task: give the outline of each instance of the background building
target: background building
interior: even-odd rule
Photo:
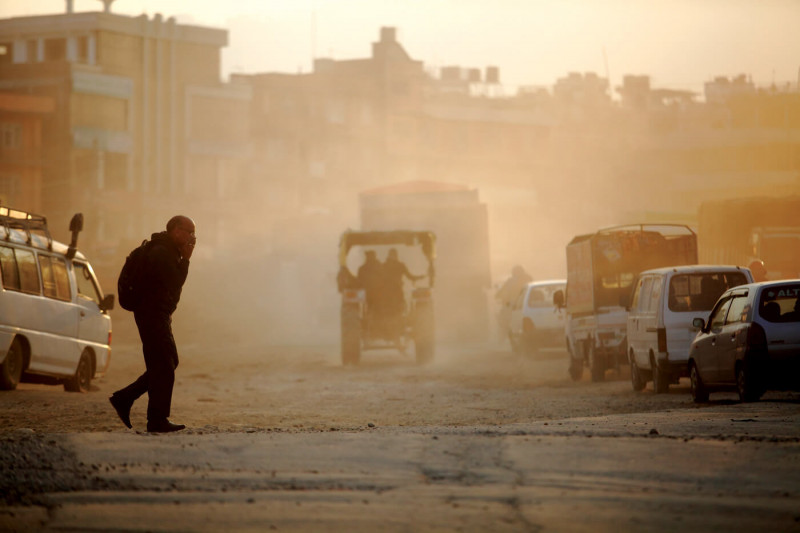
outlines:
[[[66,233],[69,218],[76,211],[84,212],[86,223],[83,245],[104,276],[116,275],[122,257],[149,231],[161,229],[167,218],[179,212],[192,212],[209,243],[221,244],[225,236],[226,215],[237,211],[227,204],[236,202],[232,194],[238,185],[239,168],[247,155],[249,89],[220,82],[220,49],[228,43],[226,30],[181,25],[173,19],[122,16],[107,12],[67,13],[49,16],[19,17],[0,21],[0,46],[6,51],[0,64],[0,92],[44,98],[54,103],[52,111],[41,123],[41,199],[23,208],[46,213],[53,231]]]

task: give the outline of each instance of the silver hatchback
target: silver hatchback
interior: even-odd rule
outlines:
[[[800,390],[800,279],[748,284],[733,288],[723,293],[712,309],[707,321],[702,318],[694,318],[693,326],[700,328],[690,348],[688,364],[692,396],[695,402],[706,402],[710,392],[725,390],[738,391],[741,401],[756,401],[769,389]]]

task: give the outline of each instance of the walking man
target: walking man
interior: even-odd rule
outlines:
[[[171,316],[178,304],[182,287],[188,274],[189,262],[196,243],[195,224],[189,217],[178,215],[168,221],[166,231],[153,234],[143,265],[142,299],[134,311],[134,316],[141,339],[146,370],[141,376],[128,386],[114,393],[109,399],[125,426],[131,429],[130,412],[133,402],[146,392],[148,392],[147,431],[159,433],[179,431],[186,427],[181,424],[175,424],[169,421],[175,370],[178,365],[178,354],[171,327]]]

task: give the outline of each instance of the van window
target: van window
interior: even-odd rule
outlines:
[[[653,282],[653,278],[650,276],[644,278],[641,290],[638,308],[639,311],[645,311],[649,309],[651,296],[651,290]]]
[[[637,309],[640,297],[643,281],[644,280],[640,278],[637,283],[633,296],[630,306],[630,309]]]
[[[20,276],[20,291],[31,294],[40,294],[40,286],[38,270],[35,260],[34,253],[30,251],[16,248],[15,253]]]
[[[13,248],[4,246],[0,246],[0,271],[2,274],[3,287],[8,290],[20,291],[20,283],[19,274]]]
[[[79,263],[74,263],[75,273],[75,277],[77,285],[77,290],[78,296],[93,301],[99,305],[101,301],[101,295],[90,270],[87,265]]]
[[[662,282],[662,278],[659,276],[653,278],[650,301],[649,302],[648,310],[652,312],[657,310],[658,304],[660,301],[660,297]]]
[[[45,255],[39,255],[39,263],[41,270],[44,296],[51,298],[67,301],[71,300],[69,281],[65,261],[62,259]]]
[[[674,275],[670,281],[668,306],[670,310],[678,312],[685,311],[696,312],[710,310],[714,305],[721,294],[730,288],[744,284],[748,281],[743,272],[719,272]]]

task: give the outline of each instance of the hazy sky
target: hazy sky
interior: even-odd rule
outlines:
[[[217,0],[117,0],[111,9],[117,13],[174,16],[181,22],[230,29],[229,46],[223,51],[223,75],[233,72],[310,72],[313,56],[349,59],[369,57],[381,26],[396,26],[399,40],[411,56],[431,68],[452,65],[479,68],[498,65],[504,85],[550,85],[570,71],[608,73],[613,86],[618,86],[624,74],[650,74],[653,86],[702,91],[703,83],[718,75],[750,74],[757,84],[797,82],[800,69],[800,0]],[[64,12],[65,0],[0,0],[0,17]],[[74,0],[75,11],[101,10],[100,0]]]

